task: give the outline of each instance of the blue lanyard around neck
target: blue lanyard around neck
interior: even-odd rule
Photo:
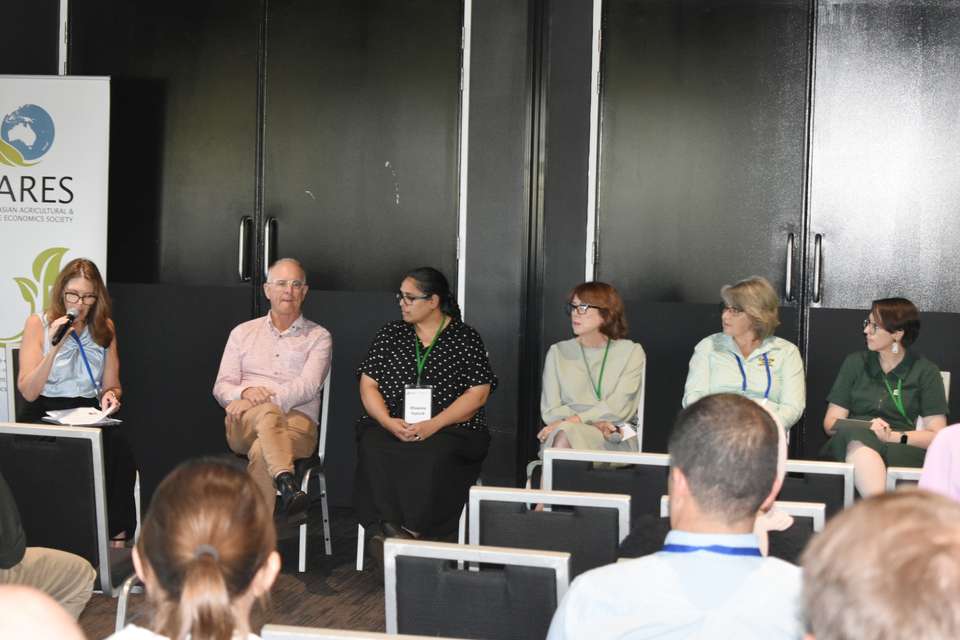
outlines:
[[[755,547],[733,547],[722,545],[708,545],[704,546],[669,543],[664,545],[662,550],[666,552],[679,553],[692,553],[698,551],[705,551],[724,555],[762,557],[760,550]]]
[[[75,332],[71,332],[71,336],[77,344],[81,356],[91,381],[93,383],[98,399],[100,395],[100,386],[95,379],[93,375],[92,370],[81,341]]]
[[[764,399],[768,399],[772,384],[772,378],[768,358],[768,354],[764,352],[763,357],[766,372],[767,384],[764,394]],[[740,370],[742,378],[742,391],[746,393],[747,387],[747,378],[743,362],[737,353],[733,353]]]

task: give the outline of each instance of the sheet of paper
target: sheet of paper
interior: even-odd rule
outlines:
[[[119,420],[113,419],[108,417],[114,410],[102,410],[91,407],[79,407],[74,409],[56,410],[47,412],[48,421],[65,425],[82,426],[97,426],[111,424],[120,424]]]
[[[620,431],[622,436],[622,441],[627,441],[638,436],[636,432],[630,424],[625,424],[620,427]]]

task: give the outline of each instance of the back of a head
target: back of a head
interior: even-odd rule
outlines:
[[[167,637],[179,639],[190,635],[192,640],[229,639],[238,625],[246,627],[247,621],[234,620],[234,601],[246,593],[259,569],[263,567],[276,545],[276,535],[271,514],[248,473],[224,463],[210,460],[198,460],[182,464],[163,480],[154,495],[137,544],[137,550],[148,576],[148,594],[157,609],[152,628]]]
[[[956,594],[960,592],[960,506],[947,498],[920,490],[901,490],[865,500],[833,518],[822,533],[815,537],[803,556],[803,603],[809,632],[819,640],[883,640],[897,638],[940,640],[960,638],[960,612],[955,603]]]
[[[77,623],[68,612],[48,595],[32,587],[21,585],[0,585],[0,638],[31,638],[31,640],[82,640],[85,636]]]
[[[773,488],[777,470],[778,427],[767,411],[749,399],[733,394],[717,394],[702,398],[681,411],[676,420],[668,445],[672,465],[682,472],[701,511],[733,523],[755,516]]]

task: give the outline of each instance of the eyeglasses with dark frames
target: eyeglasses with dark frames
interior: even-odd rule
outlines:
[[[420,300],[425,300],[430,298],[433,296],[424,294],[418,296],[402,292],[397,292],[395,295],[397,301],[402,304],[407,305],[412,305],[415,301]]]
[[[734,317],[738,316],[744,312],[744,310],[738,307],[729,305],[721,301],[719,308],[721,315],[725,312],[729,311]]]
[[[564,306],[565,313],[568,315],[575,311],[579,315],[585,315],[591,308],[599,310],[603,310],[604,308],[599,306],[583,303],[575,304],[571,302],[567,302]]]
[[[863,329],[867,329],[870,335],[875,335],[878,329],[885,329],[882,325],[872,321],[873,320],[867,319],[863,320],[862,325]]]
[[[69,303],[74,304],[81,302],[86,306],[90,306],[96,303],[98,296],[94,294],[80,294],[76,292],[68,291],[64,293],[64,300]]]

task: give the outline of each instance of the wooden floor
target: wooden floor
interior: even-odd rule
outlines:
[[[331,515],[334,555],[324,556],[319,513],[311,513],[311,534],[308,539],[307,572],[297,573],[297,538],[288,536],[296,531],[281,532],[280,550],[283,561],[283,569],[271,593],[271,601],[268,609],[254,613],[254,631],[264,624],[269,623],[384,631],[384,606],[382,573],[367,566],[363,572],[355,571],[355,559],[357,523],[351,511],[334,509]],[[95,594],[80,618],[80,623],[89,640],[100,640],[114,632],[117,599]],[[129,608],[131,621],[145,624],[148,614],[144,595],[131,595]]]

